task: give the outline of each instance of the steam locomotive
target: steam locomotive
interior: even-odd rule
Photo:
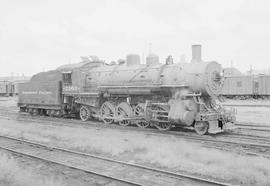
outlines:
[[[121,61],[117,64],[107,64],[95,57],[86,58],[80,63],[61,66],[55,70],[39,73],[33,76],[29,82],[20,84],[18,105],[21,112],[27,112],[33,114],[40,114],[55,117],[59,117],[77,115],[81,120],[86,121],[92,119],[102,120],[105,124],[118,123],[123,126],[134,124],[142,128],[152,126],[164,131],[176,127],[193,127],[198,134],[202,135],[208,133],[217,133],[234,127],[235,113],[231,110],[226,110],[216,103],[222,87],[221,65],[213,61],[204,63],[201,59],[201,45],[192,45],[192,59],[190,63],[173,63],[172,58],[168,58],[165,64],[160,64],[158,56],[151,54],[146,59],[146,64],[141,64],[139,56],[134,54],[128,55],[125,61]]]

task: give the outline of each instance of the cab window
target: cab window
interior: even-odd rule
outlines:
[[[72,83],[72,78],[71,73],[64,73],[62,74],[63,80],[64,85],[71,85]]]

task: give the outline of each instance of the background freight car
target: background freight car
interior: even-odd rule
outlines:
[[[222,91],[222,94],[228,96],[244,96],[253,95],[254,93],[254,77],[252,76],[236,76],[232,77],[226,77],[226,79],[225,79]]]
[[[11,86],[11,82],[7,81],[0,81],[0,96],[8,96],[12,94]]]
[[[19,94],[19,86],[20,84],[28,82],[28,80],[17,80],[12,82],[11,91],[12,95],[15,96]]]
[[[269,97],[270,95],[270,76],[268,75],[259,75],[258,77],[254,78],[254,94],[255,94],[262,97]]]

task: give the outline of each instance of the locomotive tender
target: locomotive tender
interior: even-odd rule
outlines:
[[[171,60],[166,61],[166,64],[159,63],[158,55],[149,55],[146,64],[141,64],[140,59],[138,55],[128,55],[126,61],[121,63],[108,65],[96,58],[76,64],[64,65],[52,71],[38,73],[31,78],[30,82],[26,83],[20,85],[18,106],[22,112],[28,112],[32,114],[40,114],[52,116],[64,116],[79,115],[82,121],[86,121],[92,119],[98,119],[107,124],[116,122],[123,126],[134,124],[142,128],[153,126],[161,130],[168,130],[173,127],[186,126],[192,126],[198,134],[217,133],[227,129],[232,128],[235,118],[234,112],[226,110],[215,103],[220,93],[222,86],[221,65],[213,61],[204,63],[201,59],[201,45],[192,45],[192,61],[189,63],[179,63],[173,64]]]

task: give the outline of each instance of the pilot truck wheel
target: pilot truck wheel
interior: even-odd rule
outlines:
[[[201,135],[207,134],[209,127],[209,123],[206,121],[196,121],[194,125],[194,128],[196,132],[197,133]]]

